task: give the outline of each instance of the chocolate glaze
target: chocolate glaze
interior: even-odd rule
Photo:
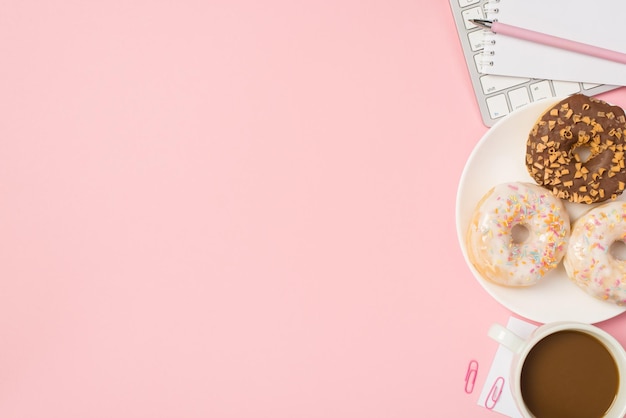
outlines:
[[[616,198],[626,187],[626,118],[623,108],[580,94],[576,94],[565,99],[546,110],[531,130],[527,141],[526,164],[529,173],[538,184],[550,190],[558,197],[572,202],[583,203],[593,203]],[[589,153],[588,159],[582,156],[584,149]]]

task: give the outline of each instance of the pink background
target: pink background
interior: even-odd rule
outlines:
[[[491,298],[472,277],[458,248],[454,215],[456,187],[467,156],[487,129],[480,120],[447,1],[152,0],[0,1],[0,401],[1,417],[286,417],[489,417],[495,414],[475,405],[496,347],[485,335],[491,322],[505,323],[511,313]],[[480,362],[476,391],[464,393],[465,370],[471,358]],[[626,319],[622,316],[599,324],[626,344]],[[626,107],[624,88],[600,97]]]

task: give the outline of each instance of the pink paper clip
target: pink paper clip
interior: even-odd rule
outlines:
[[[465,392],[469,394],[473,392],[477,376],[478,366],[478,362],[475,360],[471,360],[469,363],[465,379]]]
[[[502,393],[505,381],[504,377],[498,377],[493,384],[485,400],[485,407],[490,410],[494,408],[498,401]]]

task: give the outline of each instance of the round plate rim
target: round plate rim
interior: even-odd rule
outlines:
[[[574,297],[579,298],[583,296],[582,300],[586,309],[576,309],[576,311],[554,312],[541,306],[537,307],[528,306],[524,298],[533,293],[538,285],[527,288],[512,288],[498,285],[487,280],[475,269],[469,259],[465,242],[465,233],[468,226],[467,215],[463,212],[468,210],[465,197],[474,165],[484,151],[485,147],[492,143],[508,131],[525,128],[522,133],[525,145],[525,138],[535,122],[547,108],[565,98],[557,97],[534,102],[512,112],[493,125],[480,139],[473,148],[462,171],[457,190],[455,206],[455,217],[457,237],[465,261],[473,276],[488,294],[503,306],[520,316],[538,323],[545,323],[568,320],[593,324],[610,319],[626,311],[626,307],[618,306],[611,303],[596,299],[577,288],[574,283],[570,283],[580,295],[572,293]],[[573,204],[565,203],[573,222],[584,211],[590,209],[594,205]],[[525,178],[513,178],[505,181],[523,181],[534,182],[527,172]],[[485,193],[502,180],[483,187]],[[561,271],[553,275],[565,274],[561,266]],[[475,201],[473,209],[481,196]],[[523,158],[520,158],[521,164],[523,167]],[[620,196],[619,200],[624,200],[624,196]],[[519,293],[516,300],[515,292]]]

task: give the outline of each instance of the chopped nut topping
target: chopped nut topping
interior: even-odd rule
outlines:
[[[526,165],[531,176],[539,184],[550,189],[557,197],[573,202],[589,204],[602,201],[620,195],[626,188],[626,116],[621,108],[579,94],[575,94],[565,99],[545,112],[530,130],[527,144]],[[588,157],[582,159],[580,151],[584,146],[588,152]]]

